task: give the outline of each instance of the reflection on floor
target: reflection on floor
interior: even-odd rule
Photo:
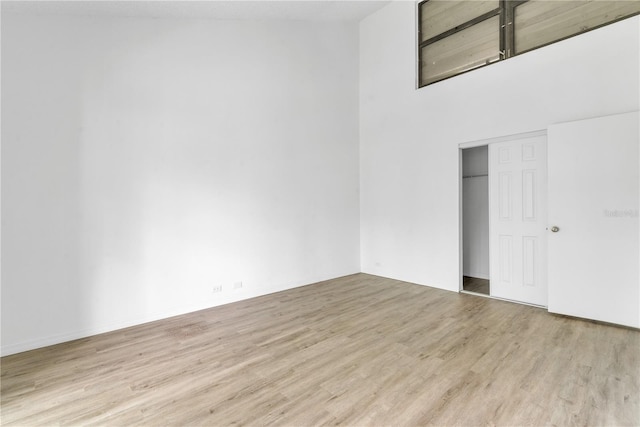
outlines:
[[[473,292],[479,293],[487,295],[490,295],[490,284],[489,280],[471,277],[463,276],[463,290]]]

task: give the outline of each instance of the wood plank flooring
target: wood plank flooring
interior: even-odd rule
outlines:
[[[479,425],[556,425],[607,426],[640,424],[640,331],[552,315],[541,309],[469,295],[459,294],[363,274],[359,274],[3,358],[1,362],[1,413],[3,425],[181,425],[266,425],[291,426],[342,425],[356,426]]]

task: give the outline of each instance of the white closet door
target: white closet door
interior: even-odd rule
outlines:
[[[549,232],[549,302],[548,307],[550,312],[558,313],[636,327],[640,327],[639,220],[639,132],[640,122],[638,112],[624,114],[554,125],[549,128],[549,226],[558,226],[558,232]]]
[[[535,136],[503,142],[489,144],[490,208],[490,234],[491,296],[542,306],[547,306],[546,259],[546,227],[547,223],[546,198],[546,136]]]

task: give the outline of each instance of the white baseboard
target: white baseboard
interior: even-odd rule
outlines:
[[[107,324],[91,328],[86,328],[59,334],[56,334],[9,344],[0,343],[0,353],[1,357],[67,342],[142,324],[190,313],[252,298],[279,292],[307,285],[358,273],[354,272],[331,277],[315,277],[300,284],[286,283],[259,289],[255,292],[247,293],[240,292],[234,295],[230,295],[212,304],[193,305],[188,307],[182,307],[167,311],[157,313],[141,318],[123,319]]]

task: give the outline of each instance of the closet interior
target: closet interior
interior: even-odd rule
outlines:
[[[463,217],[462,226],[463,254],[463,280],[462,286],[464,291],[490,295],[489,260],[489,210],[488,145],[462,149],[462,213]]]

